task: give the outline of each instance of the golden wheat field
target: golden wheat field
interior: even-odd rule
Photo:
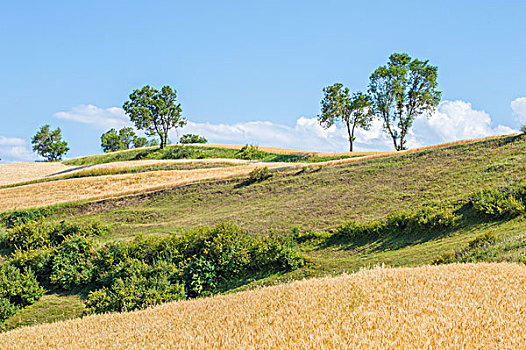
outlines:
[[[92,199],[98,199],[134,193],[161,189],[167,187],[181,185],[201,181],[223,179],[231,177],[248,175],[254,168],[261,167],[261,164],[255,163],[254,164],[217,168],[187,170],[157,171],[129,174],[111,175],[76,178],[24,185],[16,187],[0,189],[0,211],[29,208]],[[271,169],[275,168],[292,167],[291,163],[270,163],[264,165]]]
[[[171,303],[132,313],[96,315],[74,320],[19,329],[0,335],[0,346],[6,349],[173,349],[434,349],[520,349],[526,347],[526,266],[508,263],[458,264],[395,269],[379,268],[333,278],[314,279],[222,296]]]

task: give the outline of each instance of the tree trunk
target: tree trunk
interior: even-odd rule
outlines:
[[[354,126],[353,124],[353,129],[351,134],[350,123],[348,122],[346,122],[347,129],[350,146],[349,149],[350,152],[353,152],[353,138],[354,130]]]

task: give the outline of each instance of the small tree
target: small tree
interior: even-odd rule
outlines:
[[[356,93],[351,96],[348,88],[339,83],[323,88],[324,96],[321,102],[321,114],[318,118],[320,125],[325,128],[332,126],[336,121],[340,120],[346,127],[350,146],[348,150],[353,151],[353,143],[355,139],[355,128],[362,128],[368,130],[373,116],[370,106],[369,97],[360,92]]]
[[[374,113],[383,120],[383,126],[393,140],[394,147],[397,151],[406,149],[406,136],[416,117],[420,115],[428,115],[434,111],[440,101],[441,92],[437,91],[437,84],[438,67],[429,65],[428,61],[422,61],[412,58],[406,54],[394,54],[390,55],[388,65],[377,68],[370,77],[369,92]]]
[[[47,158],[48,161],[53,161],[60,160],[64,154],[66,154],[69,150],[67,142],[62,140],[61,129],[51,130],[49,125],[45,125],[32,137],[31,141],[33,150],[43,157]]]
[[[202,143],[206,143],[208,142],[206,138],[200,136],[195,134],[186,134],[181,137],[179,142],[182,144]]]
[[[130,96],[130,100],[124,103],[123,108],[137,128],[145,131],[148,136],[153,136],[157,135],[160,139],[160,149],[164,148],[167,143],[169,129],[183,127],[186,123],[186,119],[181,114],[182,110],[180,104],[176,104],[176,92],[170,86],[165,86],[159,91],[149,86],[146,86],[141,89],[134,90]]]
[[[102,134],[101,139],[101,147],[104,152],[113,152],[122,149],[123,145],[122,144],[122,139],[120,134],[113,128],[108,131]]]
[[[119,135],[121,139],[122,146],[124,149],[128,149],[132,148],[133,143],[135,135],[133,128],[129,127],[125,127],[119,130]]]
[[[139,148],[144,147],[148,145],[148,139],[144,137],[139,137],[135,136],[133,140],[134,148]]]

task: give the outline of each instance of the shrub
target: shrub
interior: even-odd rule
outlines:
[[[520,129],[520,130],[522,134],[526,134],[526,125],[522,125]]]
[[[134,259],[121,263],[113,273],[111,285],[89,293],[86,305],[88,313],[96,313],[117,311],[120,312],[143,308],[161,303],[185,298],[185,294],[183,286],[176,281],[178,270],[174,265],[163,262],[159,262],[152,266],[146,264]]]
[[[17,312],[18,308],[13,304],[6,298],[2,297],[0,297],[0,322],[2,322],[6,320]]]
[[[470,200],[474,210],[478,213],[487,216],[499,219],[508,219],[525,214],[526,210],[525,201],[526,203],[526,187],[524,184],[516,182],[511,182],[503,187],[482,191],[474,195]]]
[[[8,229],[6,234],[4,243],[9,250],[25,250],[36,249],[46,247],[50,244],[50,234],[54,229],[53,225],[41,222],[33,221],[28,221],[30,222],[23,223]]]
[[[237,153],[238,158],[249,160],[258,159],[262,158],[263,152],[261,152],[257,146],[247,144],[247,145],[243,146]]]
[[[184,134],[180,139],[180,143],[183,144],[202,143],[206,143],[208,142],[206,138],[200,136],[195,134]]]
[[[452,213],[444,209],[439,210],[431,208],[425,207],[417,211],[413,210],[403,210],[389,215],[385,221],[375,221],[363,224],[351,221],[343,225],[337,230],[336,235],[356,240],[362,240],[364,239],[373,241],[383,236],[390,235],[392,236],[411,235],[429,231],[438,232],[443,231],[452,227],[457,224],[459,218]]]
[[[41,208],[37,209],[33,209],[17,210],[6,213],[1,214],[0,218],[2,222],[7,228],[11,228],[17,225],[25,223],[32,221],[36,221],[40,220],[44,218],[52,213],[52,209],[46,208]]]
[[[43,222],[29,221],[15,226],[8,230],[4,240],[4,244],[6,248],[12,251],[17,249],[24,250],[33,250],[43,248],[56,246],[69,237],[78,235],[87,236],[97,236],[107,233],[107,228],[99,223],[94,223],[82,226],[76,225],[72,225],[62,222],[59,224],[52,224]]]
[[[80,236],[75,236],[67,239],[57,248],[57,252],[53,258],[51,267],[50,282],[61,289],[68,290],[77,287],[82,287],[87,285],[92,281],[94,267],[93,262],[96,253],[93,247],[93,242],[88,238]]]
[[[35,275],[38,281],[43,284],[49,284],[49,277],[51,273],[51,266],[53,257],[56,251],[50,247],[45,249],[29,250],[15,250],[11,255],[9,262],[15,266],[22,270],[31,270]]]
[[[178,146],[174,146],[172,147],[166,148],[162,154],[161,158],[164,159],[187,159],[194,158],[195,153],[192,149],[184,147]]]
[[[266,167],[258,167],[254,169],[249,173],[249,177],[246,182],[249,184],[260,182],[261,182],[269,178],[273,175],[270,170]]]
[[[40,299],[44,292],[44,290],[38,283],[33,273],[29,270],[22,272],[16,267],[8,263],[3,263],[0,267],[0,315],[4,317],[8,317],[15,313],[17,308],[23,307],[31,304]]]

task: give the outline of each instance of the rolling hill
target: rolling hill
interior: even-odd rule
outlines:
[[[304,289],[334,296],[335,300],[350,298],[346,307],[361,305],[355,320],[343,325],[348,330],[357,326],[356,319],[370,325],[378,320],[378,332],[362,328],[364,346],[378,344],[387,347],[408,341],[423,342],[433,338],[433,323],[421,325],[420,339],[413,331],[419,321],[431,322],[435,320],[458,327],[458,340],[481,346],[495,345],[496,340],[483,334],[475,336],[456,316],[440,316],[451,304],[447,300],[425,310],[424,302],[414,310],[399,308],[414,313],[411,317],[400,314],[401,323],[391,338],[379,337],[387,331],[389,304],[398,305],[389,285],[421,292],[434,287],[432,281],[452,283],[469,305],[491,287],[491,275],[497,273],[517,283],[507,288],[504,278],[495,282],[503,288],[495,298],[500,302],[525,282],[523,265],[510,264],[526,262],[526,222],[523,214],[504,217],[486,215],[474,206],[474,195],[483,191],[505,191],[513,185],[522,186],[526,169],[526,135],[508,135],[441,145],[398,153],[358,154],[329,154],[260,148],[253,159],[240,159],[240,147],[192,146],[187,154],[175,145],[159,154],[155,149],[128,151],[71,160],[61,164],[42,164],[46,169],[36,170],[28,177],[11,169],[11,181],[5,181],[0,190],[0,214],[5,226],[13,220],[37,219],[48,225],[104,225],[106,233],[93,237],[93,249],[102,249],[116,242],[133,246],[173,239],[201,225],[215,226],[227,222],[237,225],[254,237],[271,237],[288,242],[305,262],[292,269],[270,271],[234,281],[214,289],[214,293],[235,292],[306,278],[316,278],[351,273],[373,266],[409,267],[452,262],[491,262],[504,264],[476,264],[367,271],[335,279],[312,280],[276,287],[279,291]],[[184,315],[192,308],[209,308],[217,303],[230,308],[244,298],[258,298],[256,293],[276,293],[276,288],[192,301],[184,301],[134,313],[91,316],[56,327],[68,327],[62,338],[43,338],[43,344],[74,347],[88,346],[89,338],[67,345],[67,333],[88,325],[97,334],[96,323],[115,322],[115,332],[130,332],[130,339],[139,339],[144,333],[125,327],[150,318],[156,322],[143,327],[162,327],[164,311],[174,317],[170,307]],[[66,290],[48,285],[46,294],[37,302],[20,310],[5,322],[6,329],[78,317],[83,314],[89,287]],[[191,336],[202,341],[225,341],[226,348],[246,343],[261,345],[259,337],[245,338],[219,330],[207,339],[197,328],[199,321],[183,323],[188,334],[179,333],[168,340],[159,335],[168,329],[150,329],[156,336],[148,340],[155,344],[183,341]],[[39,331],[60,334],[54,324],[7,333],[3,339],[32,339]],[[525,340],[511,330],[503,330],[508,321],[499,318],[497,328],[488,333],[488,323],[478,327],[488,334],[518,342]],[[364,285],[359,291],[343,289],[342,284],[355,285],[378,275],[390,276],[383,285]],[[265,311],[253,308],[231,324],[244,324]],[[284,345],[283,331],[292,334],[289,328],[269,328],[276,335],[271,344]],[[386,297],[381,312],[367,310],[366,301]],[[268,177],[251,181],[251,172],[264,167],[269,169]],[[341,328],[332,339],[359,346],[356,339],[344,338]],[[319,334],[312,344],[329,346],[327,334]],[[297,321],[304,324],[323,316],[302,314]],[[299,347],[306,341],[299,332],[288,346]],[[335,316],[344,312],[330,304],[312,306],[327,310],[334,307]],[[290,305],[315,302],[290,296]],[[479,287],[472,289],[475,273],[484,276]],[[488,304],[509,312],[506,305],[487,300]],[[469,309],[464,316],[475,320],[478,311]],[[105,346],[109,340],[102,333],[98,341]],[[4,259],[11,259],[8,246],[2,252]],[[290,312],[289,303],[274,312]],[[449,342],[455,334],[444,335],[443,341]],[[491,312],[483,305],[480,312],[485,315]],[[513,319],[521,324],[523,315]],[[420,274],[426,279],[412,278]],[[8,228],[0,228],[4,235]]]

